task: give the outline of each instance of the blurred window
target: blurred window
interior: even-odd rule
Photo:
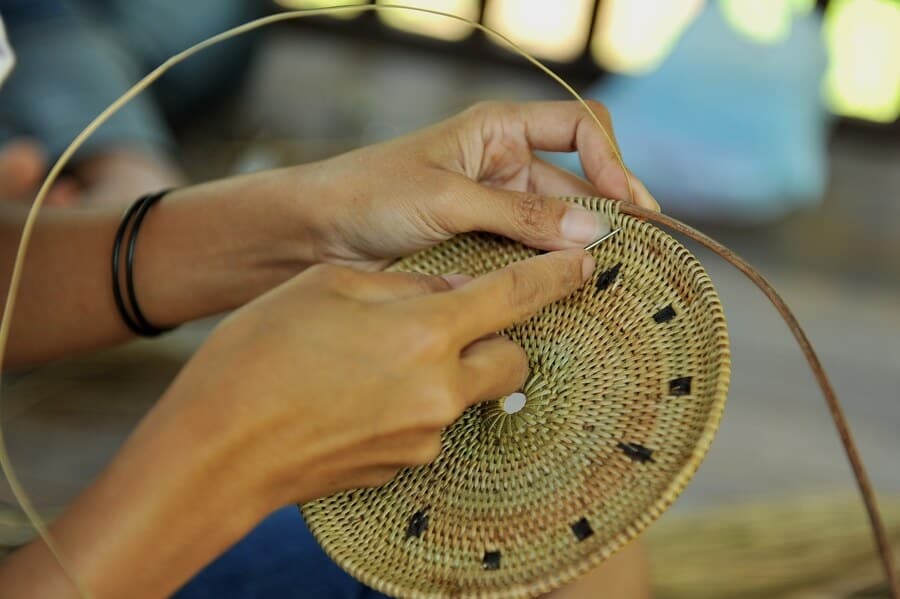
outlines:
[[[388,11],[379,13],[379,18],[385,23],[394,28],[415,34],[428,36],[449,41],[459,41],[469,36],[474,28],[463,22],[452,20],[444,17],[409,11]],[[378,0],[376,4],[401,4],[407,6],[433,10],[461,16],[471,20],[478,21],[481,13],[481,0],[404,0],[397,2],[390,0]]]
[[[559,62],[567,62],[575,60],[584,54],[589,36],[594,9],[595,0],[488,0],[485,9],[484,22],[512,40],[523,48],[539,57]]]
[[[833,0],[827,9],[824,34],[830,54],[830,62],[825,83],[825,94],[832,111],[841,115],[888,123],[897,119],[900,114],[900,3],[895,0]]]
[[[335,6],[344,6],[361,5],[370,4],[369,0],[277,0],[278,4],[283,7],[289,9],[308,9],[323,8]],[[333,18],[347,19],[351,19],[358,16],[358,12],[349,11],[334,15]]]
[[[716,2],[735,33],[758,44],[779,44],[790,35],[793,16],[812,12],[817,0],[587,0],[400,0],[373,0],[380,4],[400,4],[454,14],[489,25],[537,57],[556,63],[556,68],[569,76],[594,77],[592,63],[608,71],[631,75],[646,73],[658,67],[671,52],[685,30],[709,2]],[[889,124],[900,117],[900,0],[829,0],[825,13],[823,33],[831,59],[823,91],[829,106],[835,114]],[[379,14],[377,20],[360,19],[360,28],[379,21],[387,27],[374,31],[377,36],[393,30],[462,45],[475,29],[465,23],[422,13],[393,11]],[[284,8],[320,8],[325,6],[370,4],[370,0],[275,0]],[[339,16],[349,21],[360,14],[350,11]],[[472,46],[482,53],[484,46]]]
[[[669,0],[662,3],[657,0],[604,0],[597,8],[597,22],[591,44],[591,53],[598,64],[610,71],[629,74],[638,74],[655,69],[669,54],[685,29],[704,6],[704,0]]]

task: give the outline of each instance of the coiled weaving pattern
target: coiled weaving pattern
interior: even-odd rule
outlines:
[[[402,597],[530,597],[558,587],[600,563],[636,536],[671,504],[693,475],[713,439],[725,404],[730,374],[729,343],[723,310],[710,278],[695,257],[678,242],[655,226],[618,212],[616,202],[595,198],[568,198],[606,215],[622,231],[593,250],[598,263],[593,280],[567,299],[546,307],[532,318],[503,332],[526,350],[532,372],[523,390],[528,400],[521,412],[506,414],[500,400],[477,405],[444,431],[442,454],[430,465],[404,470],[384,487],[340,493],[302,506],[308,524],[326,551],[348,572],[378,590]],[[398,262],[389,269],[435,274],[460,273],[478,276],[537,253],[517,243],[487,234],[467,234]]]

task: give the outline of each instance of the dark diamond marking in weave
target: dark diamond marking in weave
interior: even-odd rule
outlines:
[[[599,274],[596,285],[597,290],[600,291],[607,289],[615,280],[622,266],[621,262],[611,268]]]
[[[661,324],[669,321],[673,319],[677,314],[672,305],[670,304],[663,308],[653,315],[653,318],[656,323]]]
[[[572,531],[578,541],[581,541],[595,534],[590,524],[586,518],[583,517],[571,526]]]
[[[595,424],[585,423],[582,425],[582,429],[587,432],[593,432],[595,429]]]
[[[428,523],[428,516],[425,510],[420,510],[413,514],[409,521],[406,533],[406,538],[416,537],[417,539],[426,530]]]
[[[691,393],[692,377],[678,377],[680,378],[672,379],[669,383],[669,390],[671,395],[678,396],[687,395]]]
[[[483,560],[483,568],[486,570],[496,570],[500,569],[501,555],[500,551],[488,551],[484,553]]]
[[[616,446],[626,454],[630,458],[635,461],[642,463],[650,462],[655,463],[652,457],[653,450],[636,443],[626,442],[619,442]]]

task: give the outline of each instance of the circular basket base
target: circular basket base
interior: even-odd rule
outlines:
[[[643,530],[669,506],[691,478],[710,445],[724,408],[730,373],[728,337],[723,311],[711,280],[695,257],[674,239],[653,226],[617,212],[615,202],[594,198],[570,199],[604,214],[621,232],[593,250],[598,265],[592,280],[571,296],[545,308],[529,320],[503,332],[526,350],[532,372],[524,387],[526,405],[512,414],[503,409],[503,398],[472,407],[443,434],[443,453],[430,465],[404,470],[384,487],[346,492],[303,505],[302,510],[311,530],[329,555],[352,575],[376,589],[400,597],[529,597],[554,589],[602,562]],[[520,244],[484,233],[458,237],[397,263],[390,268],[432,274],[462,273],[478,276],[537,253]]]

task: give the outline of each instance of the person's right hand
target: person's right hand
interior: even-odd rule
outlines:
[[[593,259],[581,249],[553,252],[522,261],[479,278],[429,276],[406,273],[366,273],[330,264],[314,267],[232,314],[223,322],[177,378],[155,411],[163,422],[191,428],[200,453],[227,456],[228,477],[265,496],[267,510],[292,501],[303,502],[342,490],[383,484],[404,467],[428,463],[440,453],[441,430],[455,421],[468,406],[513,392],[523,384],[528,374],[527,360],[521,347],[494,333],[533,314],[543,306],[566,296],[582,285],[594,268]]]

